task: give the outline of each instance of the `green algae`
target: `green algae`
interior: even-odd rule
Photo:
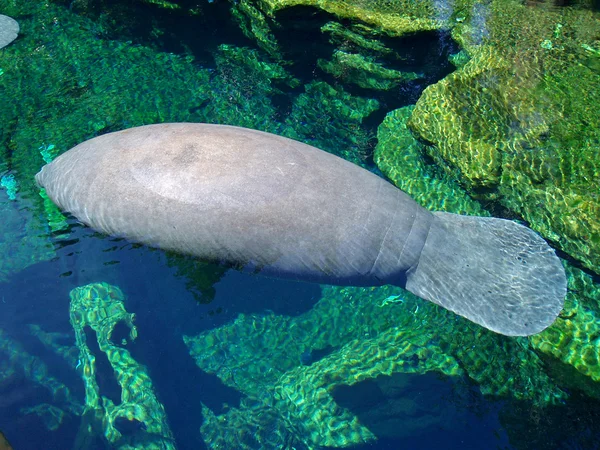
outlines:
[[[421,77],[419,74],[412,72],[403,72],[396,70],[386,68],[380,63],[372,59],[356,53],[350,53],[340,50],[336,50],[333,54],[332,59],[328,61],[321,59],[318,62],[319,67],[326,72],[347,83],[353,83],[365,89],[386,90],[392,89],[400,84],[415,80]]]
[[[371,155],[374,133],[362,126],[363,122],[369,115],[378,110],[380,106],[378,100],[354,96],[339,87],[334,87],[322,81],[315,81],[305,86],[305,91],[296,98],[281,134],[335,154],[360,165],[364,165],[366,159]]]
[[[413,105],[389,112],[377,131],[378,142],[374,155],[375,163],[388,179],[427,209],[474,215],[485,216],[490,215],[478,202],[472,199],[460,185],[457,179],[440,170],[438,166],[427,160],[428,152],[425,145],[418,141],[407,127],[407,123],[414,109]]]

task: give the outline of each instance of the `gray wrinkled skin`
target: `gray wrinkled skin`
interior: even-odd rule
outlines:
[[[530,335],[549,327],[561,310],[567,283],[562,265],[546,242],[527,228],[506,220],[428,212],[400,190],[370,172],[319,149],[272,134],[230,126],[201,124],[164,124],[146,126],[100,136],[80,144],[44,167],[35,178],[56,204],[96,230],[146,244],[228,264],[267,275],[329,284],[367,286],[395,284],[496,332],[509,335]]]
[[[13,19],[5,15],[0,15],[0,49],[5,47],[17,38],[19,31],[19,26],[17,22]]]

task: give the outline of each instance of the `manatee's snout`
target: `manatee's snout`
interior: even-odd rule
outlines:
[[[36,183],[39,188],[45,188],[44,180],[45,176],[45,171],[47,171],[47,165],[46,165],[35,175],[35,179]]]

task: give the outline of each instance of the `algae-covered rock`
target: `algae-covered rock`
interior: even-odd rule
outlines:
[[[279,46],[272,32],[272,26],[267,17],[252,0],[241,0],[233,2],[231,10],[233,16],[237,21],[242,31],[247,37],[256,41],[258,45],[272,57],[277,59],[281,58]]]
[[[565,398],[565,394],[548,378],[539,359],[524,339],[509,339],[480,328],[430,303],[421,300],[396,288],[342,288],[326,287],[322,298],[311,311],[296,317],[269,315],[242,315],[233,322],[195,336],[185,336],[184,340],[199,367],[219,377],[224,384],[238,390],[246,396],[240,408],[233,408],[219,416],[210,415],[210,425],[203,426],[203,435],[207,443],[228,443],[228,447],[237,447],[241,441],[253,448],[243,437],[252,432],[259,420],[268,420],[273,428],[280,430],[278,437],[290,435],[310,448],[325,446],[340,447],[372,441],[376,436],[347,409],[337,404],[332,394],[335,388],[397,373],[418,373],[437,372],[453,377],[469,377],[477,383],[484,394],[527,401],[539,406],[555,404]],[[234,423],[238,432],[229,435],[228,431]]]
[[[117,324],[123,323],[130,329],[129,340],[134,341],[137,336],[137,330],[133,322],[135,315],[127,312],[124,305],[124,296],[120,289],[105,283],[96,283],[73,289],[70,293],[70,320],[75,332],[76,344],[79,349],[80,366],[86,394],[83,416],[95,422],[95,428],[99,428],[103,434],[102,438],[114,448],[123,449],[175,449],[174,438],[169,426],[163,405],[157,399],[152,382],[145,367],[133,359],[126,346],[129,341],[113,342],[112,334]],[[114,372],[115,378],[121,388],[121,402],[116,405],[108,398],[102,395],[97,378],[96,357],[87,343],[86,328],[90,329],[95,333],[99,350],[105,354]],[[124,435],[117,429],[120,421],[139,424],[135,433]]]
[[[390,35],[399,36],[422,31],[439,29],[444,24],[442,18],[437,17],[434,2],[424,1],[417,2],[408,0],[379,1],[349,0],[261,0],[264,9],[268,14],[273,15],[279,11],[296,6],[308,6],[316,8],[341,18],[357,20],[382,29]]]
[[[416,105],[410,120],[410,125],[420,138],[430,143],[434,143],[436,147],[425,147],[429,150],[429,155],[439,167],[447,168],[449,174],[456,179],[462,179],[465,186],[472,191],[493,188],[498,184],[501,173],[501,153],[498,147],[505,134],[509,119],[501,114],[507,108],[501,93],[503,79],[506,83],[511,76],[507,69],[507,63],[489,47],[478,51],[462,69],[448,76],[436,84],[426,88]]]
[[[442,171],[439,167],[428,160],[426,147],[421,142],[417,141],[407,126],[407,122],[413,111],[413,105],[389,112],[377,131],[378,142],[374,154],[375,162],[384,175],[388,178],[399,188],[407,193],[421,205],[431,210],[438,210],[456,213],[484,216],[489,214],[477,201],[473,200],[452,176]]]
[[[427,147],[433,160],[462,182],[471,195],[486,200],[493,200],[524,218],[532,227],[590,269],[600,274],[600,199],[596,186],[600,186],[600,130],[591,124],[600,123],[598,73],[594,69],[595,50],[600,44],[598,36],[598,13],[576,8],[534,8],[509,0],[497,0],[484,9],[473,12],[471,18],[453,29],[453,36],[471,57],[459,70],[424,91],[408,124],[418,137],[433,145]]]

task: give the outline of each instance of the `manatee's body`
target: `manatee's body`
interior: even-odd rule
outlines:
[[[280,136],[236,127],[201,124],[164,124],[141,127],[104,135],[78,145],[43,168],[36,178],[52,200],[83,222],[100,231],[158,247],[255,270],[268,275],[332,284],[363,285],[396,284],[499,333],[521,335],[536,333],[551,324],[562,307],[566,283],[562,265],[546,242],[526,227],[501,219],[470,217],[444,213],[430,213],[397,188],[372,173],[319,149]]]

